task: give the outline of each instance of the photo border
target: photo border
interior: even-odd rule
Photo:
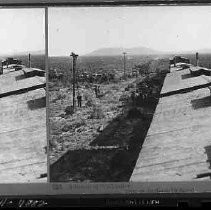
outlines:
[[[103,195],[140,195],[144,197],[149,196],[155,197],[168,195],[174,197],[175,195],[180,196],[198,196],[204,198],[209,198],[211,194],[211,181],[189,181],[185,182],[126,182],[104,183],[91,183],[87,184],[81,183],[34,183],[12,184],[0,184],[0,196],[26,196],[33,195],[38,196],[47,195],[51,196],[68,195],[72,196],[77,195],[94,195],[98,194]],[[211,1],[202,1],[194,0],[190,1],[186,0],[181,1],[167,1],[165,0],[161,1],[153,0],[155,1],[117,0],[108,1],[100,0],[71,0],[67,1],[63,0],[31,0],[30,2],[26,0],[0,0],[1,9],[12,8],[41,8],[45,9],[45,58],[46,80],[46,88],[48,93],[48,66],[49,66],[48,59],[48,7],[71,6],[109,6],[143,6],[148,5],[163,6],[167,5],[182,6],[186,5],[193,6],[210,5]],[[47,144],[49,144],[49,121],[48,117],[46,118],[47,128]],[[48,95],[46,92],[47,106],[49,106]],[[47,109],[47,117],[49,115],[48,107]],[[49,171],[49,159],[48,161],[48,173]],[[49,180],[49,172],[48,174],[48,182]]]
[[[30,0],[30,3],[29,0],[0,0],[0,6],[7,6],[5,7],[16,6],[21,7],[25,6],[29,7],[34,6],[44,6],[48,7],[55,6],[57,7],[62,6],[94,6],[94,5],[98,6],[102,5],[102,6],[106,5],[117,6],[132,5],[130,6],[147,5],[154,5],[158,6],[169,5],[191,5],[189,4],[201,5],[210,4],[211,2],[210,0],[159,0]]]

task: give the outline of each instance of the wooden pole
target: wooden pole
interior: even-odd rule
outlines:
[[[124,78],[126,78],[126,56],[125,58],[126,52],[123,52],[124,58]]]
[[[31,56],[29,52],[29,58],[28,56],[29,62],[29,68],[31,68]]]
[[[199,66],[199,55],[197,51],[196,54],[196,66]]]
[[[0,75],[3,74],[3,64],[1,60],[0,74]]]
[[[75,108],[75,85],[76,79],[75,81],[76,77],[76,62],[78,55],[72,52],[70,56],[74,57],[73,58],[72,66],[73,80],[73,111]]]

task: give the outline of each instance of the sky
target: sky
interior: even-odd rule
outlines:
[[[100,48],[117,47],[129,48],[142,46],[161,51],[185,51],[211,48],[211,6],[141,6],[137,7],[91,7],[53,8],[49,8],[49,55],[54,56],[69,55],[73,51],[81,56]]]
[[[40,50],[44,51],[45,47],[45,38],[44,13],[44,9],[38,9],[32,8],[34,9],[0,9],[0,55],[8,55],[16,53],[32,51],[40,51]]]

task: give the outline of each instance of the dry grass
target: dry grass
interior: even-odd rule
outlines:
[[[101,106],[102,105],[95,105],[94,107],[93,105],[93,109],[92,112],[90,116],[90,119],[101,119],[105,117],[104,112],[103,114],[103,110]]]
[[[122,113],[122,102],[123,101],[119,100],[123,93],[126,86],[131,83],[135,79],[130,79],[130,80],[115,84],[114,83],[101,85],[100,89],[103,96],[100,98],[96,98],[95,93],[92,87],[81,86],[80,90],[82,94],[82,108],[77,108],[74,114],[71,109],[72,99],[71,88],[64,88],[54,91],[50,91],[50,113],[51,139],[50,137],[51,152],[50,156],[52,161],[56,160],[56,159],[66,151],[71,148],[85,147],[89,145],[99,134],[98,130],[99,126],[104,125],[111,121],[115,118]]]
[[[69,181],[128,181],[136,161],[138,155],[151,121],[152,115],[146,112],[152,113],[156,105],[156,101],[150,106],[146,103],[145,107],[133,107],[135,106],[131,99],[131,92],[137,88],[137,83],[141,82],[143,78],[129,78],[115,83],[105,84],[100,84],[100,90],[102,97],[96,97],[93,86],[86,84],[80,87],[80,91],[82,95],[82,108],[77,108],[73,113],[69,114],[65,112],[66,108],[72,104],[72,95],[71,88],[65,87],[50,92],[50,123],[51,131],[50,144],[51,148],[50,155],[50,161],[54,174],[52,180]],[[97,147],[103,147],[102,151]],[[111,151],[109,147],[115,147]],[[61,160],[66,162],[60,163]]]

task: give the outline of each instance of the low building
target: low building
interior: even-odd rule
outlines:
[[[13,64],[21,65],[22,63],[22,61],[18,59],[15,59],[11,57],[6,58],[8,59],[2,61],[2,66],[7,66],[8,68],[8,65]]]
[[[170,65],[172,65],[176,66],[177,63],[188,63],[189,65],[190,61],[188,58],[187,58],[180,56],[174,56],[174,57],[170,59]]]
[[[4,68],[4,74],[0,74],[0,105],[1,109],[0,116],[1,121],[0,126],[0,140],[1,138],[0,149],[1,158],[0,165],[0,175],[1,183],[6,183],[47,182],[47,157],[46,150],[47,146],[46,131],[46,84],[45,77],[39,75],[44,71],[35,69],[28,69],[17,71],[14,69],[9,68],[9,69]]]

